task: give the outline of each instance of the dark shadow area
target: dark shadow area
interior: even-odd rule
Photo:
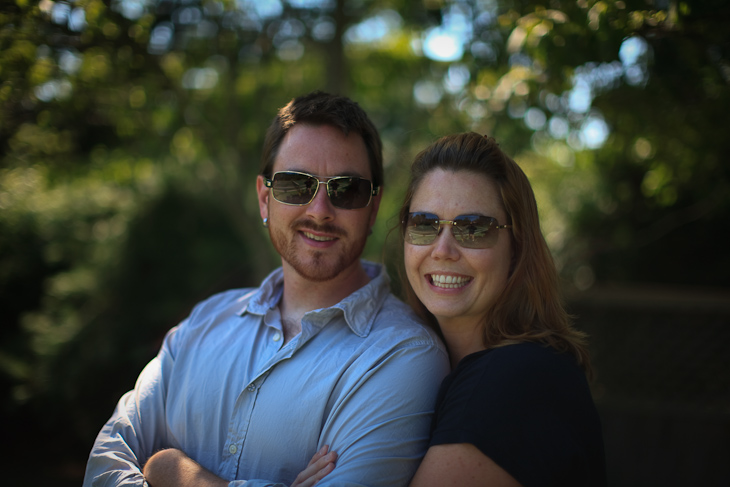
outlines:
[[[609,483],[613,487],[655,486],[670,487],[704,486],[719,487],[730,485],[730,472],[723,466],[730,455],[730,363],[727,356],[730,339],[730,294],[717,290],[623,288],[591,291],[571,301],[571,311],[577,315],[579,327],[589,333],[597,376],[592,388],[603,423]]]

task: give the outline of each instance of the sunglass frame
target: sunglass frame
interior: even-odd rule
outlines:
[[[319,177],[308,173],[297,171],[277,171],[269,178],[264,177],[264,183],[266,187],[271,189],[271,193],[275,200],[283,204],[291,206],[304,206],[308,205],[313,201],[317,194],[321,184],[325,184],[327,196],[334,207],[341,209],[352,210],[360,209],[368,207],[373,197],[378,195],[380,190],[380,186],[375,186],[371,180],[355,176],[347,176]],[[280,174],[305,176],[308,179],[316,181],[317,184],[309,200],[303,203],[293,203],[281,200],[277,196],[274,186],[276,176]],[[365,181],[369,184],[368,197],[367,203],[362,206],[345,207],[337,204],[333,197],[333,192],[330,187],[330,182],[343,179]]]
[[[496,218],[488,216],[472,214],[459,215],[452,220],[444,220],[434,213],[426,212],[410,212],[405,222],[403,222],[404,228],[404,240],[411,245],[421,246],[425,246],[433,244],[441,233],[444,226],[450,226],[452,236],[460,247],[474,249],[486,249],[494,247],[498,240],[498,233],[490,234],[491,230],[509,229],[513,227],[510,224],[500,225]],[[422,243],[415,243],[409,228],[417,226],[410,224],[414,216],[423,216],[428,220],[424,223],[434,230],[434,234],[428,233],[419,235],[420,237],[430,239]],[[488,219],[490,222],[483,231],[485,235],[477,241],[474,236],[481,228],[473,232],[469,232],[464,229],[470,225],[464,223],[467,217],[472,217]],[[471,237],[473,243],[482,242],[481,244],[475,245],[469,245],[467,238]]]

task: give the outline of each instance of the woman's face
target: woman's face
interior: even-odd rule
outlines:
[[[499,235],[491,248],[464,248],[453,237],[451,225],[443,225],[438,237],[429,245],[404,244],[405,265],[407,276],[417,296],[436,318],[445,334],[452,327],[467,327],[477,332],[505,285],[509,274],[512,255],[511,244],[512,235],[509,229],[489,229]],[[484,175],[469,171],[454,172],[435,169],[426,175],[415,192],[410,207],[410,212],[427,212],[437,215],[440,220],[452,220],[461,215],[478,215],[494,217],[500,226],[506,224],[507,220],[497,185]]]

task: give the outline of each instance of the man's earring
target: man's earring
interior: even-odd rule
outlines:
[[[269,226],[268,218],[264,218],[263,221],[263,226],[264,228],[268,228]]]

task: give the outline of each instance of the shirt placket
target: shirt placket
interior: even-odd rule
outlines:
[[[270,368],[246,386],[240,394],[236,402],[229,424],[226,440],[224,447],[224,456],[223,463],[226,475],[230,478],[237,478],[237,472],[246,439],[256,404],[260,387],[266,380],[271,369]]]
[[[224,457],[222,467],[229,478],[238,478],[238,470],[251,423],[256,407],[266,407],[257,403],[260,387],[264,384],[273,368],[279,362],[290,357],[292,352],[290,343],[283,347],[283,336],[280,330],[272,328],[267,347],[272,357],[260,364],[261,368],[255,373],[252,381],[246,384],[236,401],[230,420],[226,439],[223,447]]]

